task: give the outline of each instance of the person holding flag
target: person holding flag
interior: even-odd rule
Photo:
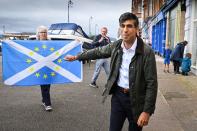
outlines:
[[[50,84],[45,84],[47,85],[40,85],[41,89],[42,100],[42,104],[44,107],[46,111],[52,111],[51,101],[50,94]],[[37,40],[47,40],[48,38],[47,36],[49,35],[47,34],[48,30],[47,27],[43,26],[39,26],[37,29],[37,33],[36,34]]]

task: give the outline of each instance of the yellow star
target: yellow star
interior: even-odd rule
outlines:
[[[50,48],[50,51],[53,52],[55,50],[52,46],[52,48]]]
[[[62,59],[58,59],[58,63],[61,63],[62,61]]]
[[[45,79],[47,79],[48,75],[47,77],[47,74],[44,74],[43,77]]]
[[[56,71],[60,70],[60,69],[57,65],[55,68]]]
[[[26,61],[29,65],[32,61],[31,59],[27,59]]]
[[[34,52],[29,52],[29,55],[32,56],[34,55]]]
[[[36,47],[33,49],[37,52],[40,50],[38,49],[40,48]]]
[[[40,77],[40,73],[36,73],[35,75],[37,78]]]
[[[34,68],[32,67],[28,70],[31,72],[35,71],[34,70]]]
[[[52,77],[55,76],[55,72],[51,72],[51,75]]]
[[[42,48],[45,49],[48,47],[46,45],[42,45]]]
[[[59,52],[56,52],[55,56],[56,54],[56,56],[60,56]]]

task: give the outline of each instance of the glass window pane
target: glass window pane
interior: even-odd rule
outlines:
[[[192,47],[193,51],[192,49],[192,64],[193,66],[197,66],[197,22],[194,22],[194,35],[193,39],[194,37],[193,41],[192,45],[193,43]]]
[[[60,30],[54,30],[50,32],[53,34],[59,34]]]
[[[196,20],[197,18],[197,12],[196,14],[197,10],[197,1],[195,0],[195,11],[194,15],[196,16],[194,16]]]
[[[72,30],[61,30],[60,34],[63,35],[73,35],[74,33],[74,31]]]

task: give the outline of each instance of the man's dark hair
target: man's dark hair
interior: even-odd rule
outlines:
[[[139,26],[139,22],[137,16],[134,14],[129,12],[125,12],[127,13],[122,14],[119,19],[119,25],[120,25],[126,21],[129,20],[134,20],[134,24],[136,28],[137,27]]]

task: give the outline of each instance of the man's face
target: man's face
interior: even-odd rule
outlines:
[[[39,36],[40,40],[47,40],[47,31],[44,30],[39,32]]]
[[[106,36],[107,34],[107,29],[103,28],[101,30],[101,34],[102,36]]]
[[[133,42],[136,38],[136,35],[138,31],[138,27],[135,27],[134,22],[136,21],[132,20],[125,20],[127,21],[123,22],[120,26],[121,35],[124,42],[129,43]]]

